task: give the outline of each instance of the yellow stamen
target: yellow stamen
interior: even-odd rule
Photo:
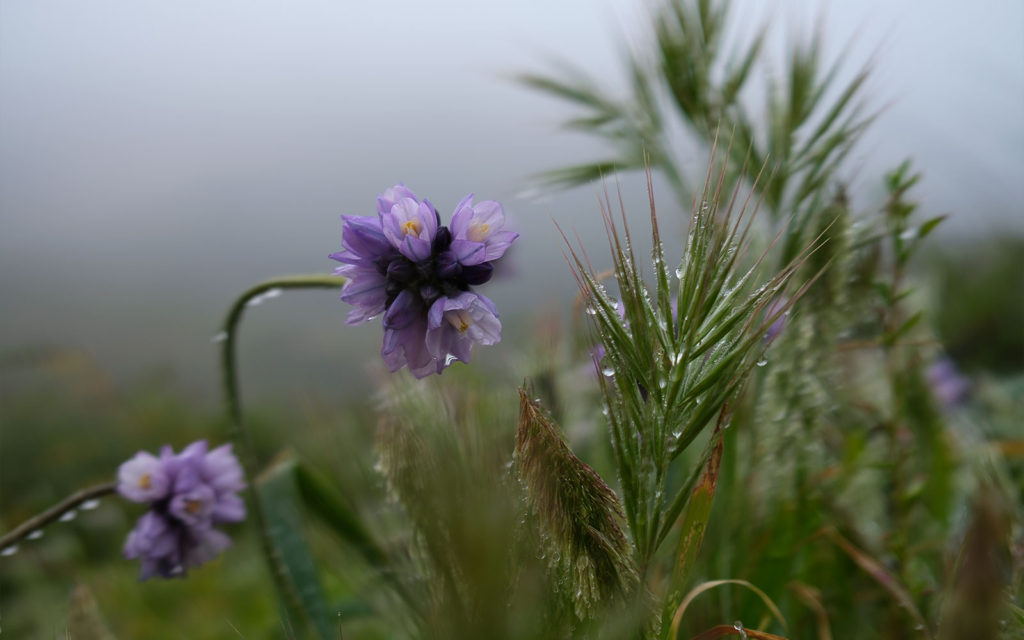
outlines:
[[[408,220],[402,224],[401,228],[404,235],[412,235],[419,236],[422,229],[421,223],[417,220]]]
[[[467,231],[467,237],[474,242],[481,242],[485,240],[489,233],[490,225],[486,223],[472,223]]]
[[[185,505],[185,509],[188,513],[193,515],[197,513],[200,509],[202,505],[199,500],[186,500]]]
[[[469,313],[464,310],[456,310],[446,315],[447,321],[461,333],[465,333],[472,324],[472,318]]]
[[[151,474],[145,473],[139,478],[138,483],[139,487],[144,490],[148,490],[152,485]]]

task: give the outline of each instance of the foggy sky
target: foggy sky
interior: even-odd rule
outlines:
[[[594,188],[582,188],[537,201],[518,198],[533,173],[600,155],[600,145],[556,130],[568,107],[515,85],[508,77],[519,71],[545,71],[550,56],[570,60],[621,87],[619,52],[623,46],[643,47],[647,9],[635,0],[375,2],[12,0],[0,4],[0,292],[5,302],[0,328],[0,351],[41,343],[82,348],[114,372],[133,373],[163,362],[200,381],[213,380],[212,335],[231,297],[259,279],[284,273],[329,271],[340,240],[339,214],[372,214],[376,194],[399,180],[433,201],[446,216],[465,193],[501,201],[523,235],[509,277],[486,288],[507,317],[525,317],[572,294],[574,285],[563,264],[551,219],[576,226],[584,238],[599,238]],[[738,34],[770,17],[778,45],[823,23],[831,57],[849,43],[847,73],[872,61],[871,96],[885,111],[850,161],[846,176],[869,207],[881,173],[909,156],[926,176],[917,195],[926,214],[952,213],[945,238],[993,232],[1024,217],[1024,3],[1012,0],[965,3],[931,0],[785,3],[735,2]],[[280,358],[319,359],[295,384],[334,370],[321,350],[331,341],[361,368],[379,328],[343,328],[344,306],[329,296],[264,310],[252,331],[253,361],[264,367]],[[642,186],[627,182],[624,187],[642,209]]]

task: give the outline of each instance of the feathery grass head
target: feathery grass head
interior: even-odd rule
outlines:
[[[540,403],[520,389],[520,415],[516,438],[515,462],[519,476],[526,487],[531,510],[538,518],[549,544],[553,547],[554,570],[567,572],[576,590],[572,596],[574,612],[581,619],[592,617],[601,605],[613,603],[632,593],[637,586],[637,574],[632,562],[629,542],[618,524],[624,513],[615,493],[591,467],[575,456]]]

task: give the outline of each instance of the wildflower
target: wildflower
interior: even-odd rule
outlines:
[[[783,295],[771,301],[767,307],[765,313],[765,321],[777,318],[766,328],[763,339],[766,344],[771,344],[786,328],[789,311],[782,311],[789,303],[789,299]]]
[[[472,265],[500,258],[518,236],[517,233],[503,229],[504,217],[501,205],[494,201],[485,201],[473,206],[473,194],[469,194],[458,204],[453,214],[451,229],[453,236],[451,248],[461,264]]]
[[[214,526],[218,524],[242,521],[245,517],[245,504],[236,493],[245,487],[243,470],[228,444],[208,452],[206,441],[197,441],[175,455],[169,446],[163,447],[158,458],[147,452],[141,452],[120,466],[118,476],[118,492],[128,500],[150,504],[150,509],[140,518],[126,540],[123,554],[128,558],[141,560],[141,579],[158,576],[167,578],[182,575],[190,568],[197,567],[213,558],[230,544],[230,538]]]
[[[422,200],[400,183],[377,197],[377,217],[343,216],[342,250],[329,256],[342,264],[334,272],[347,278],[340,298],[353,306],[345,322],[355,325],[381,316],[384,333],[381,355],[391,372],[406,366],[416,378],[441,372],[455,360],[468,362],[473,344],[491,345],[500,341],[500,324],[494,303],[470,289],[489,281],[493,273],[493,262],[503,256],[519,234],[504,228],[505,221],[502,206],[493,200],[473,204],[473,193],[465,197],[454,209],[451,227],[442,225],[439,214],[429,200]]]
[[[960,373],[953,360],[946,356],[942,356],[928,367],[926,376],[934,397],[943,409],[950,410],[962,404],[969,395],[971,388],[970,381]]]

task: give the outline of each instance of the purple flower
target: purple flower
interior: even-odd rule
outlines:
[[[790,311],[781,312],[790,301],[787,297],[783,296],[774,299],[768,305],[765,311],[765,321],[767,322],[777,315],[778,316],[765,331],[763,337],[764,343],[771,344],[785,329]]]
[[[231,544],[228,536],[215,528],[217,524],[242,521],[245,516],[245,505],[237,493],[245,487],[243,470],[227,444],[208,452],[206,441],[199,441],[189,445],[176,455],[170,447],[163,447],[159,458],[143,451],[120,466],[118,492],[132,501],[150,503],[150,510],[137,521],[125,544],[124,553],[127,558],[139,558],[142,564],[141,580],[154,576],[172,577],[184,574],[187,569],[199,566]]]
[[[354,306],[346,321],[353,325],[382,315],[384,334],[381,355],[391,372],[407,367],[417,378],[441,372],[455,359],[468,363],[473,343],[489,345],[500,341],[500,325],[495,307],[488,299],[471,292],[471,287],[487,283],[493,274],[493,261],[501,257],[519,234],[504,229],[504,214],[499,203],[488,200],[473,206],[472,194],[461,200],[453,215],[452,228],[442,225],[436,210],[428,200],[421,200],[401,183],[377,197],[377,218],[343,216],[342,250],[329,256],[342,264],[334,272],[347,278],[340,299]]]
[[[156,576],[167,578],[184,576],[188,569],[198,567],[212,559],[231,544],[230,538],[224,533],[212,528],[188,527],[151,509],[141,517],[127,539],[124,549],[125,558],[139,559],[141,563],[140,579],[144,580]]]
[[[378,215],[383,215],[390,212],[394,206],[399,200],[407,198],[419,202],[419,198],[410,190],[404,186],[405,185],[400,183],[388,189],[382,194],[377,197],[377,207]]]
[[[411,198],[403,198],[396,202],[389,212],[382,212],[380,216],[384,235],[404,256],[415,262],[421,262],[431,257],[434,238],[438,229],[438,216],[428,201],[418,202]]]
[[[387,301],[386,278],[387,263],[399,255],[382,232],[380,219],[351,216],[343,216],[343,251],[329,255],[333,259],[341,262],[342,266],[335,268],[335,274],[347,277],[340,299],[354,306],[347,319],[347,324],[359,324],[383,312]]]
[[[451,231],[453,235],[451,249],[462,265],[474,265],[500,258],[518,237],[518,233],[503,229],[504,223],[504,214],[500,203],[489,200],[473,205],[473,194],[469,194],[457,205],[452,218]]]
[[[954,363],[949,357],[943,356],[930,365],[926,374],[928,382],[934,396],[942,408],[949,410],[961,405],[969,394],[971,386],[970,381],[961,374]]]
[[[496,309],[491,301],[485,297],[471,292],[463,292],[451,298],[442,296],[430,308],[427,319],[426,346],[428,351],[437,361],[439,374],[442,368],[455,359],[468,363],[470,359],[470,352],[473,344],[492,345],[500,341],[501,326]]]
[[[160,459],[144,451],[140,451],[131,459],[120,465],[118,472],[118,492],[126,498],[135,502],[148,502],[158,500],[166,496],[170,489],[170,480],[167,475]]]

